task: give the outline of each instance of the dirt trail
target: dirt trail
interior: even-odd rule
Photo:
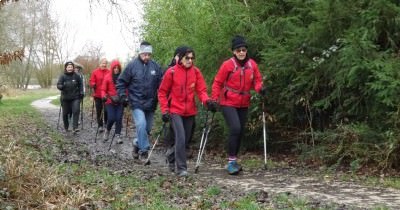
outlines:
[[[391,209],[400,209],[400,190],[368,187],[362,186],[349,182],[344,182],[331,179],[320,179],[297,175],[290,170],[280,169],[267,170],[245,171],[239,176],[230,176],[225,173],[224,166],[220,164],[208,161],[202,164],[198,174],[193,173],[195,159],[189,160],[189,171],[190,175],[200,179],[211,179],[217,184],[221,186],[229,186],[246,191],[262,191],[270,193],[279,193],[284,192],[308,198],[314,201],[326,203],[333,203],[345,206],[341,209],[356,208],[367,209],[378,206],[385,206]],[[113,170],[119,170],[129,168],[140,170],[152,171],[169,175],[161,150],[155,151],[151,158],[152,164],[149,166],[144,166],[133,161],[131,154],[132,148],[131,140],[132,140],[134,133],[132,129],[128,131],[130,138],[125,135],[125,128],[123,129],[124,143],[118,145],[114,142],[109,151],[110,140],[104,143],[100,134],[96,143],[94,142],[94,138],[96,131],[96,123],[93,121],[93,127],[90,126],[90,115],[86,113],[84,115],[83,129],[77,137],[70,134],[64,134],[65,138],[71,141],[75,148],[79,148],[78,152],[73,154],[67,147],[62,152],[63,156],[60,156],[60,161],[69,162],[79,161],[83,157],[93,161],[95,163],[111,159],[115,160],[108,163]],[[49,126],[56,128],[60,108],[49,103],[57,96],[38,100],[32,103],[43,115]],[[117,167],[112,165],[118,161]],[[62,128],[62,123],[60,119],[60,128]]]

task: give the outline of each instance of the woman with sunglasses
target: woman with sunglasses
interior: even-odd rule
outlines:
[[[186,47],[182,47],[178,53],[178,59],[176,65],[173,66],[166,70],[158,92],[158,97],[162,114],[162,119],[165,123],[170,121],[173,129],[175,142],[173,146],[174,152],[174,160],[169,161],[169,166],[171,171],[176,171],[176,174],[183,177],[188,176],[187,169],[186,144],[191,135],[195,116],[197,114],[197,110],[195,100],[195,94],[203,104],[207,104],[208,109],[215,112],[216,108],[216,103],[211,100],[208,95],[206,83],[202,74],[198,68],[194,64],[195,54],[192,48]]]
[[[230,175],[236,175],[242,170],[241,166],[237,163],[237,157],[239,150],[242,136],[243,136],[247,119],[248,109],[250,102],[251,95],[250,90],[254,89],[257,92],[263,95],[265,94],[265,88],[263,88],[262,76],[261,75],[256,62],[248,56],[247,50],[248,46],[243,36],[235,36],[232,40],[232,48],[233,57],[223,62],[216,75],[212,87],[212,99],[218,101],[221,111],[229,129],[228,144],[228,161],[227,170]]]

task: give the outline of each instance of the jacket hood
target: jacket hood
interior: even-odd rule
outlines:
[[[110,67],[111,73],[112,74],[114,74],[113,70],[117,65],[120,70],[120,74],[122,70],[120,62],[117,60],[113,60],[111,63]]]

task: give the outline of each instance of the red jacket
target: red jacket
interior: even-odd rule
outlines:
[[[263,85],[262,81],[262,77],[259,71],[258,66],[254,60],[250,59],[245,64],[243,70],[242,68],[235,58],[231,58],[231,59],[224,61],[214,79],[212,87],[212,99],[219,101],[219,104],[225,106],[230,106],[240,108],[249,107],[251,95],[249,90],[253,89],[257,92],[259,92]]]
[[[101,89],[104,78],[108,73],[109,75],[110,70],[106,69],[102,69],[98,68],[94,70],[93,71],[90,78],[89,83],[89,84],[92,89],[95,85],[96,86],[95,90],[93,93],[93,97],[101,98]]]
[[[111,70],[109,71],[107,75],[105,75],[102,85],[100,89],[101,93],[101,98],[104,98],[102,97],[107,96],[108,98],[105,103],[106,104],[112,104],[111,98],[110,97],[112,96],[116,96],[118,95],[113,79],[113,73],[114,75],[113,69],[117,66],[119,66],[119,69],[121,69],[121,66],[118,60],[115,60],[111,63],[110,68]]]
[[[158,92],[158,98],[160,105],[161,112],[164,113],[168,112],[172,114],[177,114],[181,116],[192,116],[197,114],[197,110],[195,100],[195,93],[204,105],[209,98],[208,96],[206,84],[203,76],[198,68],[194,66],[188,69],[180,65],[176,65],[168,69],[165,73]]]

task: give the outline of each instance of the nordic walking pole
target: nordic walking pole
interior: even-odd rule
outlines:
[[[153,151],[158,142],[159,138],[163,132],[164,130],[165,132],[166,124],[165,122],[164,122],[160,131],[152,147],[146,160],[144,163],[144,165],[149,165],[150,163],[150,158]]]
[[[92,99],[93,103],[92,104],[91,117],[91,126],[92,128],[93,121],[94,109],[95,101],[94,96]]]
[[[206,116],[205,129],[204,127],[201,141],[198,156],[196,163],[195,169],[195,173],[197,173],[201,162],[202,157],[204,153],[205,148],[208,138],[209,133],[211,129],[211,127],[215,114],[215,112],[213,112],[210,123],[207,122],[208,114]]]
[[[264,169],[267,169],[267,144],[266,146],[267,141],[266,124],[265,116],[264,103],[264,99],[262,103],[262,104],[263,124],[263,132],[264,148]]]
[[[61,101],[60,105],[58,118],[57,125],[57,131],[59,129],[60,117],[61,115],[62,103]]]

